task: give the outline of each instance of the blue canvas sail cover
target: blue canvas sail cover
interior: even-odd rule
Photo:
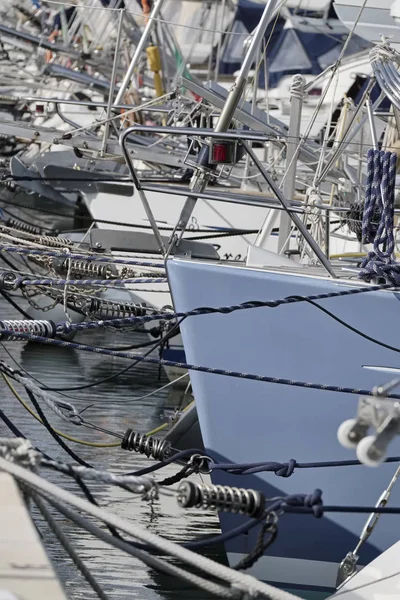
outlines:
[[[270,23],[265,34],[265,38],[268,42],[267,60],[268,64],[268,84],[270,88],[276,87],[283,76],[298,74],[318,74],[331,64],[335,62],[341,51],[344,41],[347,36],[333,31],[328,33],[318,31],[315,25],[308,27],[306,19],[300,29],[285,26],[286,20],[280,17]],[[244,57],[243,43],[247,35],[253,31],[259,22],[265,5],[247,0],[239,0],[232,30],[233,35],[227,34],[223,49],[219,73],[224,74],[232,74],[240,68]],[[368,42],[353,34],[344,56],[358,52],[369,46]],[[259,87],[265,87],[264,76],[264,70],[260,68],[259,81]]]
[[[298,74],[319,74],[338,59],[347,35],[332,32],[328,34],[316,31],[306,31],[289,27],[282,29],[279,38],[271,49],[268,62],[269,87],[276,87],[283,76]],[[346,57],[361,51],[370,46],[368,42],[353,34],[344,55]],[[263,76],[259,81],[260,86],[264,87]]]
[[[234,21],[230,32],[226,34],[221,57],[219,72],[221,74],[232,74],[239,69],[242,63],[244,54],[243,44],[247,37],[257,26],[260,21],[265,5],[247,0],[239,0]],[[279,37],[286,20],[279,17],[274,26],[275,19],[269,25],[264,37],[266,41],[271,37],[269,45],[273,46]]]

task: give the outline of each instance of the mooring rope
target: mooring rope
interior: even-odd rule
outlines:
[[[157,313],[150,315],[111,319],[106,319],[81,323],[76,323],[62,322],[57,324],[57,333],[68,333],[72,331],[101,328],[109,326],[114,326],[127,325],[135,323],[143,323],[161,320],[173,320],[181,318],[211,314],[230,314],[237,311],[264,307],[275,308],[284,305],[335,298],[372,292],[391,289],[395,287],[391,284],[385,284],[366,287],[353,287],[349,289],[306,296],[290,296],[276,300],[254,301],[249,301],[234,305],[218,307],[200,307],[188,311]]]

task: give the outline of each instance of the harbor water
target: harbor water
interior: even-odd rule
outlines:
[[[168,383],[165,374],[159,374],[157,365],[142,365],[133,368],[123,375],[103,385],[85,390],[67,393],[78,410],[91,406],[84,413],[86,419],[102,427],[122,434],[128,427],[140,432],[147,432],[162,424],[180,403],[184,392],[166,388],[143,400],[134,400]],[[188,597],[206,600],[210,597],[205,592],[185,588],[183,583],[149,569],[143,564],[96,539],[58,515],[57,520],[84,560],[109,595],[121,600],[135,597],[151,600],[162,598]],[[116,514],[168,539],[180,542],[219,532],[218,519],[214,513],[199,511],[184,511],[178,507],[174,497],[164,496],[150,504],[119,488],[90,483],[90,488],[100,505],[108,508]],[[48,386],[64,388],[81,386],[112,375],[127,365],[127,361],[68,349],[12,342],[1,345],[1,359],[14,366],[10,355],[27,371]],[[55,459],[69,463],[74,462],[46,431],[21,405],[3,382],[1,409],[35,445]],[[43,537],[47,550],[71,600],[80,600],[94,595],[40,517],[35,514],[35,520]],[[98,448],[67,442],[80,457],[95,467],[121,473],[149,466],[149,458],[116,448]],[[67,424],[44,408],[53,426],[75,437],[102,443],[115,440],[101,433]],[[115,334],[110,332],[105,339],[102,332],[94,332],[89,341],[95,345],[112,345],[132,343],[145,339],[145,334]],[[44,475],[71,492],[81,493],[72,479],[47,470]],[[224,561],[223,548],[210,549],[208,556]],[[10,307],[2,300],[0,304],[0,318],[10,317]],[[162,471],[161,479],[177,472],[180,468],[173,464]],[[0,437],[13,437],[4,424],[0,422]],[[19,385],[18,392],[26,399],[23,389]]]
[[[122,435],[128,427],[144,434],[166,422],[176,409],[187,405],[193,398],[185,392],[185,387],[160,389],[168,383],[165,373],[156,365],[141,363],[121,375],[101,385],[80,390],[62,392],[68,397],[60,397],[74,404],[79,411],[86,408],[84,415],[87,421]],[[212,598],[206,592],[189,588],[182,582],[148,568],[140,562],[105,544],[69,522],[63,517],[54,513],[58,522],[80,555],[109,596],[121,600],[136,598],[150,600],[174,598],[190,598],[205,600]],[[49,387],[69,389],[87,385],[114,375],[129,364],[127,360],[69,349],[21,342],[0,343],[0,358],[10,365],[20,367]],[[215,513],[198,510],[185,511],[178,507],[175,497],[164,496],[150,504],[122,489],[91,482],[89,487],[100,505],[108,508],[116,514],[170,540],[181,542],[219,533],[219,522]],[[2,380],[1,395],[1,407],[6,415],[32,443],[55,459],[68,463],[74,462],[49,434],[46,429],[31,416]],[[54,566],[71,600],[96,597],[40,517],[34,512],[34,517]],[[116,447],[100,448],[67,442],[80,457],[95,467],[121,473],[132,471],[149,466],[151,459]],[[145,343],[150,339],[145,333],[96,330],[78,334],[75,339],[96,346],[114,347]],[[52,425],[71,436],[102,444],[118,440],[97,431],[68,424],[43,407]],[[47,470],[42,473],[50,480],[75,493],[82,493],[72,479]],[[46,226],[53,224],[54,218],[41,215],[35,219],[30,212],[12,209],[12,213]],[[0,297],[0,319],[20,318],[19,313]],[[223,546],[206,549],[206,555],[225,563]],[[158,479],[174,475],[181,467],[172,464],[164,469]],[[14,436],[0,420],[0,437]],[[22,387],[14,384],[24,401],[28,399]],[[136,351],[142,354],[148,348]]]

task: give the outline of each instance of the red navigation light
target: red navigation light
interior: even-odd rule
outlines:
[[[44,114],[44,104],[36,104],[36,113],[39,114]]]
[[[213,149],[212,160],[217,163],[226,163],[229,155],[229,150],[226,144],[222,143],[217,143],[213,145]]]
[[[217,140],[211,143],[211,151],[210,164],[235,164],[236,148],[236,142]]]

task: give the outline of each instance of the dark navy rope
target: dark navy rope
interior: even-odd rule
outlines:
[[[172,463],[194,455],[204,455],[204,450],[196,449],[186,449],[180,451],[164,460],[154,464],[148,467],[132,472],[124,473],[124,475],[130,475],[139,476],[154,472]]]
[[[158,470],[172,463],[197,454],[210,459],[206,467],[211,471],[222,470],[237,475],[248,475],[266,472],[271,472],[278,476],[286,478],[291,476],[296,469],[322,468],[356,466],[365,466],[360,461],[356,460],[324,461],[303,463],[298,463],[294,458],[285,463],[270,461],[243,463],[218,463],[207,450],[207,453],[203,450],[189,449],[180,451],[165,460],[150,466],[134,472],[126,473],[126,475],[130,475],[141,476]],[[400,456],[395,457],[388,457],[383,463],[389,463],[400,462]]]
[[[369,150],[368,157],[367,185],[366,189],[362,230],[362,243],[373,243],[373,251],[369,252],[361,265],[359,277],[367,282],[378,277],[383,278],[388,282],[395,285],[400,284],[400,265],[394,259],[395,242],[394,237],[394,210],[397,153]],[[377,210],[380,216],[378,227],[376,231],[373,222]]]
[[[145,362],[158,365],[181,368],[181,369],[223,376],[227,376],[240,379],[257,381],[291,386],[317,390],[368,396],[373,396],[373,391],[364,389],[353,388],[287,379],[220,369],[179,362],[147,356],[138,355],[130,352],[119,351],[95,347],[59,339],[48,338],[26,333],[8,330],[1,330],[1,335],[8,335],[16,338],[29,340],[49,345],[64,347],[105,355],[130,359],[139,362]],[[387,398],[400,400],[400,395],[396,394],[389,394]]]
[[[400,514],[400,507],[393,507],[381,506],[377,507],[357,506],[327,505],[326,505],[322,507],[322,513],[326,512],[347,513],[366,513],[393,514],[397,515]],[[299,506],[287,506],[283,505],[281,509],[288,513],[292,513],[307,514],[314,513],[313,507]]]
[[[81,330],[111,326],[127,325],[142,322],[148,322],[156,320],[173,320],[178,318],[196,316],[211,314],[229,314],[240,310],[244,310],[267,307],[272,308],[295,303],[320,300],[347,296],[395,288],[392,284],[384,284],[366,287],[356,287],[345,290],[307,296],[290,296],[282,299],[270,301],[249,301],[236,305],[220,307],[201,307],[185,312],[169,312],[142,316],[121,318],[87,322],[83,323],[75,323],[61,322],[57,324],[57,331],[61,333],[67,333],[74,330]]]
[[[318,518],[322,517],[323,515],[322,491],[316,488],[312,494],[292,494],[275,500],[266,508],[266,512],[276,512],[280,511],[289,512],[291,508],[299,508],[307,512],[313,513]]]
[[[364,466],[357,460],[325,461],[315,462],[299,463],[294,459],[290,459],[285,463],[270,461],[246,463],[220,463],[212,461],[207,464],[210,471],[221,470],[237,475],[249,475],[264,472],[273,472],[275,475],[286,478],[291,476],[296,469],[323,468],[349,466]],[[400,462],[400,456],[396,457],[390,457],[385,460],[386,463]]]

